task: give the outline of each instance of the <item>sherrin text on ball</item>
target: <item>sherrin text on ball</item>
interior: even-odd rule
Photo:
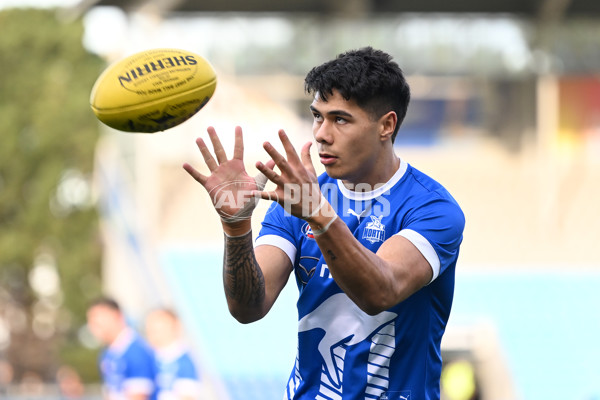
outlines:
[[[92,88],[90,100],[91,108],[99,120],[114,129],[129,132],[153,133],[171,128],[187,120],[205,106],[214,93],[217,82],[216,74],[209,62],[199,55],[184,50],[174,49],[152,49],[133,54],[111,65],[101,74]]]

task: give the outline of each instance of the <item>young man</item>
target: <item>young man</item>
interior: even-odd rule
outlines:
[[[151,346],[155,349],[156,357],[156,372],[157,400],[200,400],[201,392],[200,382],[196,367],[188,349],[182,339],[181,324],[178,317],[172,310],[165,308],[159,308],[149,313],[146,319],[146,335]]]
[[[287,281],[290,273],[294,272],[299,290],[298,311],[299,318],[298,353],[286,390],[285,399],[439,399],[441,364],[440,343],[449,316],[453,294],[455,268],[464,226],[464,216],[458,204],[440,184],[406,163],[395,154],[393,143],[407,110],[410,92],[401,70],[388,54],[369,47],[345,53],[309,72],[305,80],[306,91],[315,96],[310,108],[314,117],[313,134],[326,172],[317,178],[309,152],[311,143],[304,144],[299,156],[283,131],[278,132],[286,155],[280,154],[268,141],[263,147],[272,159],[265,164],[258,162],[255,166],[276,186],[272,192],[262,191],[263,180],[254,180],[244,171],[241,127],[237,128],[233,157],[229,160],[213,128],[208,129],[216,160],[201,138],[196,142],[211,173],[207,177],[186,163],[183,168],[207,190],[221,218],[225,235],[224,286],[230,312],[242,323],[254,322],[266,315]],[[254,201],[245,195],[275,200],[266,215],[260,232],[253,246],[250,219]],[[225,199],[247,199],[243,201],[229,201]]]
[[[100,355],[100,370],[103,381],[103,398],[107,400],[156,400],[154,378],[155,374],[154,365],[154,353],[150,347],[132,328],[128,326],[119,305],[115,300],[107,298],[101,298],[92,303],[87,312],[88,327],[93,335],[103,344],[107,346]]]

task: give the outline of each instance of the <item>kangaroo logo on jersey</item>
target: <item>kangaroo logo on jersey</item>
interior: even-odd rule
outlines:
[[[295,270],[297,281],[301,284],[301,288],[305,287],[313,276],[316,270],[316,266],[319,261],[319,258],[310,256],[304,256],[300,258],[298,268],[297,266]]]
[[[383,215],[378,217],[370,214],[371,221],[366,226],[363,232],[362,238],[368,241],[373,244],[377,242],[381,242],[385,241],[385,225],[381,223]]]
[[[387,311],[382,312],[374,316],[367,315],[343,293],[338,293],[330,297],[310,313],[304,316],[299,322],[299,333],[318,329],[326,332],[317,346],[323,361],[321,377],[321,389],[331,398],[342,399],[345,355],[348,347],[359,343],[371,338],[371,351],[369,355],[369,362],[370,374],[376,378],[374,383],[368,382],[368,386],[373,386],[372,390],[376,390],[380,393],[386,390],[388,382],[385,377],[390,375],[385,371],[389,365],[389,359],[395,351],[394,328],[394,321],[398,314]],[[335,396],[331,397],[334,392]]]

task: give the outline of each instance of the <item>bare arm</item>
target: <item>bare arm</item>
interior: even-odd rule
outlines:
[[[214,157],[202,139],[197,140],[198,147],[210,172],[207,177],[188,164],[184,164],[184,169],[206,189],[221,219],[225,236],[225,246],[223,265],[223,284],[230,312],[239,322],[248,323],[261,319],[270,309],[286,283],[292,268],[290,261],[282,250],[272,246],[260,246],[255,253],[253,246],[250,220],[255,203],[252,191],[263,189],[260,183],[246,173],[243,161],[243,141],[241,128],[237,127],[235,133],[235,141],[233,157],[228,159],[215,130],[211,127],[207,130],[214,149]],[[232,205],[231,198],[236,200]]]
[[[364,311],[373,315],[390,308],[404,300],[429,282],[433,275],[432,269],[429,263],[417,248],[407,239],[398,235],[393,236],[384,242],[375,254],[361,244],[352,234],[342,220],[336,219],[324,233],[315,237],[332,276],[345,293]],[[321,229],[335,217],[319,215],[312,219],[309,223],[314,231]]]
[[[323,202],[309,152],[310,144],[304,145],[300,158],[284,132],[280,130],[280,137],[286,153],[285,158],[267,142],[264,147],[281,172],[277,174],[270,165],[257,164],[258,169],[277,185],[275,192],[261,192],[262,198],[276,198],[282,205],[286,205],[292,214],[307,221],[315,234],[317,242],[332,275],[340,287],[362,310],[370,314],[377,314],[404,300],[431,280],[433,272],[427,260],[409,240],[400,236],[394,236],[383,243],[376,254],[365,247],[356,239],[341,219],[337,218],[335,212],[329,203]],[[300,201],[293,202],[286,194],[291,192],[286,186],[306,188],[295,193],[301,195]],[[315,233],[325,230],[321,235]]]
[[[249,231],[246,235],[235,237],[225,236],[225,249],[223,267],[223,279],[226,296],[230,312],[239,322],[246,323],[253,322],[260,319],[266,315],[273,305],[279,294],[286,284],[292,269],[291,263],[284,252],[277,247],[265,245],[253,249],[252,235]]]
[[[252,231],[242,236],[231,237],[225,234],[225,246],[223,266],[223,278],[225,293],[230,307],[230,311],[242,308],[246,308],[252,310],[256,309],[259,314],[265,299],[265,279],[261,269],[256,260],[252,243]]]

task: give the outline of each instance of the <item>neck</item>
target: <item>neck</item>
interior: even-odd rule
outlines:
[[[117,345],[122,341],[126,340],[127,339],[128,327],[125,325],[120,328],[122,329],[116,329],[113,334],[112,339],[108,344],[112,346]]]
[[[388,157],[383,157],[376,159],[373,165],[365,166],[365,170],[370,171],[368,174],[359,176],[355,179],[341,180],[345,187],[349,190],[361,192],[371,191],[377,186],[389,181],[396,172],[400,166],[400,158],[392,151]]]

